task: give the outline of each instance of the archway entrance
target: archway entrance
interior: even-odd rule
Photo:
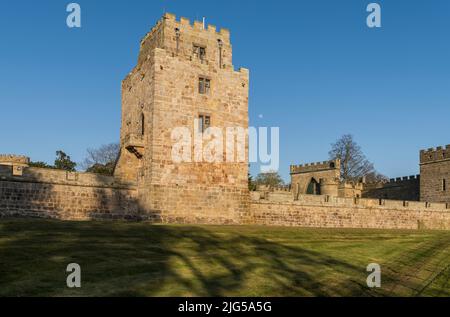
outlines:
[[[307,188],[307,194],[312,195],[320,195],[321,193],[320,188],[320,184],[313,178],[312,178]]]

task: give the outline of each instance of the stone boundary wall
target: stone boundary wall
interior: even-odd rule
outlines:
[[[360,199],[307,195],[300,195],[298,200],[286,201],[280,201],[278,196],[271,200],[270,193],[262,200],[258,192],[253,192],[249,214],[242,219],[243,223],[252,224],[282,226],[316,227],[321,228],[363,228],[386,229],[419,229],[450,230],[450,204],[383,200],[379,199]]]
[[[12,216],[54,218],[64,220],[89,220],[106,219],[151,220],[150,215],[140,211],[136,186],[131,183],[122,183],[111,177],[87,173],[73,173],[57,170],[23,167],[20,175],[13,175],[14,167],[3,165],[0,169],[0,217],[8,217]],[[436,203],[401,201],[376,199],[345,198],[311,195],[299,195],[295,201],[291,192],[284,190],[269,192],[251,192],[248,212],[242,212],[238,223],[275,226],[287,226],[336,228],[418,229],[450,230],[450,203]],[[217,216],[220,223],[220,209]]]
[[[67,220],[119,219],[140,219],[138,209],[136,184],[126,183],[119,183],[112,177],[105,176],[88,173],[75,173],[57,170],[28,167],[23,167],[18,175],[13,173],[13,166],[0,165],[0,217],[14,216],[52,218]]]
[[[362,193],[362,198],[380,198],[392,200],[399,200],[420,201],[420,175],[413,175],[413,176],[390,179],[390,182],[381,183],[369,183],[365,184]]]
[[[28,165],[30,161],[28,157],[19,155],[9,154],[0,154],[0,164],[3,165],[11,165],[28,166]]]

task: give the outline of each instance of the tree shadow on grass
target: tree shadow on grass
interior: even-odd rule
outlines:
[[[146,223],[104,222],[62,222],[50,220],[2,220],[0,228],[0,295],[5,296],[310,296],[365,295],[359,284],[349,280],[357,276],[365,281],[364,268],[354,266],[324,254],[305,249],[298,244],[294,246],[267,240],[246,232],[245,227],[157,226]],[[69,290],[66,285],[66,265],[73,262],[80,264],[82,268],[82,288]],[[330,268],[340,276],[335,279],[330,274]]]

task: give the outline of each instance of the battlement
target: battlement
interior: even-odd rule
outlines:
[[[256,191],[263,192],[290,192],[291,190],[291,186],[289,185],[274,186],[262,185],[258,185]]]
[[[371,182],[364,183],[364,189],[388,187],[392,185],[399,185],[404,184],[410,182],[420,182],[420,175],[413,175],[409,176],[406,176],[402,177],[392,178],[388,180],[379,181]]]
[[[317,162],[298,165],[291,165],[290,168],[290,173],[292,174],[307,173],[326,170],[332,170],[339,169],[340,167],[340,160],[331,160],[329,161]]]
[[[205,27],[202,21],[195,20],[191,23],[190,19],[185,17],[181,17],[177,19],[176,15],[169,13],[165,13],[163,17],[157,21],[157,22],[145,36],[141,39],[140,44],[142,48],[146,40],[150,38],[161,29],[161,27],[165,21],[171,22],[181,27],[186,30],[195,31],[204,31],[208,33],[218,37],[223,41],[229,43],[230,39],[230,31],[226,28],[222,28],[218,30],[216,26],[211,24],[205,24]]]
[[[19,155],[7,154],[0,154],[0,165],[11,165],[28,166],[30,162],[30,161],[29,157]]]
[[[340,183],[339,186],[342,189],[351,189],[362,190],[364,189],[364,185],[363,183],[359,183],[355,182],[345,181]]]
[[[445,145],[447,146],[441,146],[434,148],[430,148],[426,150],[421,150],[420,153],[420,164],[424,164],[442,161],[442,160],[446,160],[450,159],[450,145]]]
[[[230,31],[226,28],[221,28],[218,32],[216,26],[211,24],[207,25],[204,26],[202,21],[200,21],[194,20],[192,24],[190,20],[191,19],[184,17],[180,17],[178,21],[176,15],[169,13],[165,13],[162,19],[162,20],[171,21],[177,23],[184,26],[185,27],[189,27],[193,30],[199,30],[211,33],[217,36],[221,36],[223,40],[228,40],[229,42],[230,35]]]
[[[286,186],[277,186],[272,188],[273,191],[276,192],[289,192],[291,191],[291,187],[288,185],[284,185]]]
[[[230,31],[224,27],[218,31],[216,25],[207,25],[200,21],[191,22],[188,18],[182,17],[178,19],[174,14],[166,13],[146,35],[141,39],[137,69],[140,69],[147,60],[151,59],[152,53],[158,49],[162,49],[169,56],[186,60],[196,64],[208,65],[214,68],[230,70],[234,71],[232,60],[232,47],[230,43]]]
[[[401,183],[415,181],[420,181],[420,175],[414,175],[410,176],[394,178],[390,179],[388,183],[385,184],[390,184]]]

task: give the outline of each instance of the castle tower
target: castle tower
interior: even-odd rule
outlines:
[[[422,150],[420,153],[420,200],[430,202],[443,202],[450,203],[450,144],[444,147],[431,148],[427,150]]]
[[[248,143],[245,138],[243,148],[245,159],[238,159],[238,148],[234,154],[235,160],[226,160],[226,150],[215,152],[224,159],[207,162],[196,146],[195,137],[204,137],[210,126],[223,131],[223,138],[215,137],[216,141],[222,139],[225,148],[226,128],[248,128],[248,103],[249,73],[247,69],[234,70],[232,63],[232,49],[229,30],[223,29],[218,33],[213,25],[205,27],[202,22],[195,21],[193,25],[184,17],[178,21],[173,14],[166,14],[142,40],[137,66],[122,82],[122,103],[121,150],[114,175],[122,180],[137,181],[141,211],[164,222],[217,223],[238,223],[240,213],[246,211],[248,204]],[[188,132],[181,162],[174,160],[173,150],[180,138],[174,136],[174,129]]]
[[[340,182],[340,160],[333,160],[331,161],[327,161],[301,165],[292,165],[290,168],[291,180],[291,184],[294,193],[294,197],[298,197],[299,194],[329,195],[336,197],[338,196],[338,189]]]

